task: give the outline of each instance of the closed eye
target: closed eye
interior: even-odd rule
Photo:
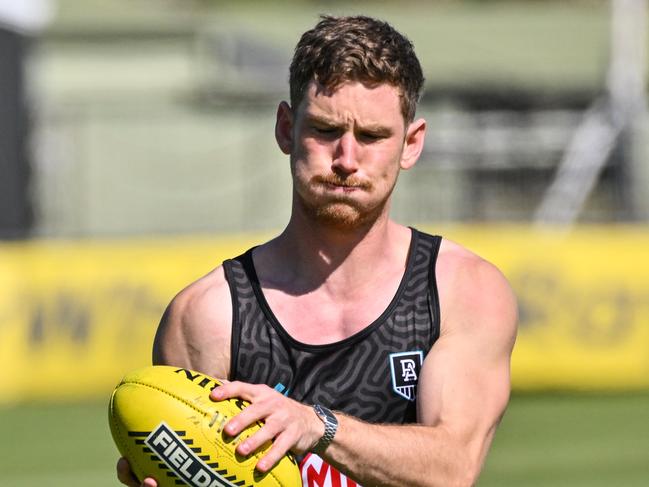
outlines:
[[[360,140],[364,142],[369,143],[370,143],[378,141],[383,139],[387,137],[387,135],[382,133],[374,132],[369,132],[363,131],[358,134],[359,141]]]
[[[316,134],[321,137],[330,138],[336,137],[340,133],[340,129],[334,126],[323,126],[318,125],[312,126],[312,130]]]

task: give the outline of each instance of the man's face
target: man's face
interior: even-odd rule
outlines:
[[[315,218],[318,222],[344,229],[356,228],[383,215],[387,215],[389,199],[401,167],[406,167],[403,158],[407,127],[402,116],[398,89],[385,83],[371,88],[359,82],[350,82],[342,85],[332,93],[321,89],[313,82],[300,106],[292,114],[292,135],[289,149],[294,187],[295,204],[310,218]]]

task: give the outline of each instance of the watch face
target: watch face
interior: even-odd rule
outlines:
[[[337,423],[337,419],[336,418],[331,411],[324,407],[318,404],[314,406],[315,409],[317,413],[323,420],[324,421],[332,423]]]

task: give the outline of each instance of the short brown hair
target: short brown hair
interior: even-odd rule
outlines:
[[[411,42],[386,22],[363,16],[336,17],[330,16],[322,16],[318,24],[312,29],[304,33],[297,45],[290,68],[290,92],[291,104],[295,110],[303,99],[311,81],[315,81],[329,90],[334,90],[344,83],[350,81],[374,84],[387,83],[399,88],[401,97],[401,109],[405,122],[413,121],[424,79],[420,65]]]

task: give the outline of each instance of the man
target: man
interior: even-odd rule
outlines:
[[[231,380],[211,393],[214,401],[239,396],[252,404],[226,424],[225,432],[234,436],[253,421],[263,420],[266,426],[236,447],[246,456],[270,439],[274,445],[255,467],[265,473],[290,449],[301,458],[304,485],[317,485],[314,472],[348,478],[346,485],[474,485],[509,397],[509,360],[515,337],[516,303],[506,280],[495,267],[454,243],[397,224],[389,218],[390,197],[400,170],[412,168],[422,151],[426,123],[413,117],[424,77],[410,42],[385,23],[365,17],[324,18],[299,41],[290,70],[291,105],[282,102],[277,111],[276,136],[280,149],[289,156],[293,185],[292,213],[287,227],[278,237],[231,260],[177,294],[164,315],[154,343],[154,363],[181,366]],[[123,483],[136,486],[125,460],[119,460],[118,474]],[[156,485],[150,478],[143,485]]]

